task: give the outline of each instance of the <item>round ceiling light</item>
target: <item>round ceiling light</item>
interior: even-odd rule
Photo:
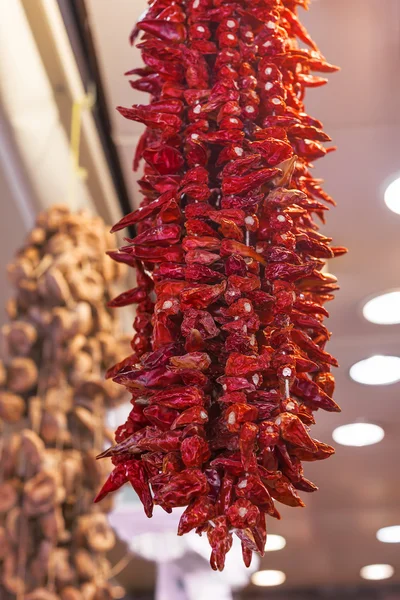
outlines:
[[[282,536],[269,534],[267,537],[267,541],[265,549],[268,552],[278,551],[284,549],[286,546],[286,539]]]
[[[394,356],[388,356],[376,355],[356,363],[350,368],[350,375],[352,379],[358,383],[369,385],[385,385],[394,383],[400,381],[400,357]]]
[[[376,536],[378,540],[384,543],[400,543],[400,525],[396,526],[391,526],[380,529],[377,533]]]
[[[338,427],[333,432],[332,436],[335,442],[341,445],[348,446],[361,447],[376,444],[383,440],[385,433],[383,429],[378,425],[366,423],[354,423]]]
[[[262,587],[272,587],[282,585],[286,580],[286,575],[282,571],[274,570],[263,570],[257,572],[252,575],[251,580],[254,585]]]
[[[374,564],[366,566],[361,569],[360,574],[363,579],[376,581],[388,579],[392,577],[394,573],[394,569],[391,565],[385,564]]]
[[[363,315],[365,319],[372,323],[382,325],[391,325],[400,323],[400,291],[392,291],[387,293],[377,296],[367,301],[363,308]]]
[[[397,178],[388,185],[385,192],[384,196],[384,200],[388,208],[396,214],[400,214],[400,178]]]

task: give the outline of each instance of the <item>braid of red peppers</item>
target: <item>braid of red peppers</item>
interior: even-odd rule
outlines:
[[[332,248],[313,220],[315,214],[323,221],[327,203],[333,202],[310,173],[311,162],[327,153],[322,143],[330,140],[319,122],[304,113],[304,90],[327,82],[311,72],[337,70],[326,62],[298,20],[296,7],[308,4],[305,0],[246,0],[238,3],[221,0],[155,0],[133,34],[146,32],[140,45],[146,68],[133,71],[141,78],[131,86],[152,93],[152,104],[119,110],[127,117],[148,126],[137,151],[136,163],[143,157],[147,166],[141,187],[146,197],[140,208],[123,219],[113,230],[140,223],[137,237],[113,257],[139,266],[139,286],[124,297],[124,302],[139,302],[135,354],[113,369],[114,379],[132,391],[133,409],[127,423],[116,432],[117,445],[102,455],[111,457],[116,467],[101,491],[98,500],[130,480],[151,517],[154,502],[168,511],[186,506],[177,533],[206,532],[212,549],[211,566],[222,571],[234,532],[241,540],[245,564],[250,565],[253,550],[263,555],[266,541],[266,514],[280,519],[274,500],[290,506],[304,506],[297,491],[312,492],[318,488],[304,477],[301,462],[327,459],[335,450],[309,436],[316,410],[339,411],[332,398],[334,383],[330,368],[338,363],[324,349],[330,335],[322,321],[328,314],[323,305],[337,288],[335,278],[320,271],[327,260],[346,251],[342,248]],[[152,350],[148,352],[147,335],[151,306],[148,295],[154,291],[156,300],[152,320]],[[310,48],[298,49],[297,38]]]

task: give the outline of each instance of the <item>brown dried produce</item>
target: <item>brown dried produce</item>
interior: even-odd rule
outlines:
[[[50,558],[50,569],[54,572],[54,576],[57,583],[61,588],[74,582],[76,576],[76,572],[71,563],[69,550],[64,548],[57,548],[52,551]]]
[[[100,303],[104,295],[104,281],[102,275],[93,270],[89,270],[85,273],[74,272],[69,280],[72,292],[76,300],[86,301],[92,303]]]
[[[12,355],[27,356],[31,350],[37,339],[37,332],[35,327],[31,323],[24,321],[15,321],[2,327],[2,332],[7,344],[8,353]]]
[[[33,591],[26,595],[25,594],[24,600],[60,600],[60,597],[56,594],[52,592],[45,588],[37,588],[37,589]]]
[[[21,420],[25,412],[25,407],[26,407],[24,399],[20,396],[10,392],[4,391],[0,391],[0,419],[1,419],[8,423],[16,423]]]
[[[34,580],[36,586],[40,586],[45,584],[49,570],[49,565],[50,557],[53,547],[53,542],[45,539],[40,542],[38,549],[36,547],[35,555],[29,566],[29,570]]]
[[[93,551],[98,552],[107,552],[114,546],[115,540],[115,536],[113,531],[109,524],[105,515],[101,513],[92,513],[94,514],[82,516],[79,520],[76,535],[77,539],[87,543],[88,547]]]
[[[24,491],[23,510],[26,515],[33,516],[44,514],[48,512],[54,505],[56,498],[57,489],[55,477],[47,472],[43,471],[27,481],[24,487]]]
[[[45,273],[43,277],[39,279],[38,284],[39,293],[48,300],[49,300],[54,304],[68,305],[71,300],[71,294],[70,287],[63,273],[55,267],[52,267]]]
[[[104,371],[126,353],[127,338],[118,331],[118,321],[103,304],[116,295],[114,286],[121,275],[121,266],[115,266],[104,253],[115,245],[101,220],[82,212],[72,216],[66,207],[56,207],[38,216],[37,225],[8,271],[17,295],[8,305],[9,323],[3,329],[6,364],[0,363],[0,417],[4,424],[5,443],[0,454],[0,588],[0,597],[7,600],[21,593],[25,600],[100,600],[109,596],[109,586],[103,582],[110,572],[109,562],[101,555],[114,545],[114,535],[101,511],[108,511],[111,505],[108,501],[100,508],[93,505],[93,499],[107,468],[95,459],[108,432],[104,425],[105,408],[116,405],[124,399],[119,387],[111,382],[104,382]],[[98,338],[104,330],[108,343]]]
[[[46,230],[40,227],[35,227],[28,235],[27,239],[27,243],[34,245],[42,246],[44,243],[46,239]]]
[[[48,540],[51,540],[55,545],[58,541],[65,542],[70,538],[70,534],[65,530],[65,523],[60,506],[56,506],[47,513],[41,516],[39,520],[41,531],[44,537]]]
[[[24,393],[32,389],[37,382],[38,376],[38,370],[36,364],[32,359],[24,357],[14,357],[8,366],[8,379],[7,384],[10,391],[17,393]]]
[[[88,470],[83,468],[81,453],[73,450],[67,453],[66,452],[61,465],[63,484],[66,494],[66,501],[71,503],[76,500],[77,493],[83,484],[82,478],[89,476],[85,474]]]
[[[37,472],[41,465],[44,454],[45,447],[43,442],[36,433],[28,429],[24,429],[21,433],[21,440],[20,459],[21,467],[20,472],[26,476],[33,476]]]
[[[95,600],[97,588],[95,583],[91,582],[87,582],[89,583],[84,583],[81,587],[81,591],[83,598],[83,600]]]
[[[55,344],[61,345],[63,341],[68,340],[73,336],[74,336],[78,333],[79,325],[76,313],[64,307],[55,307],[51,313],[51,322],[52,336]]]
[[[61,592],[61,600],[83,600],[83,597],[79,589],[69,586],[64,588]]]
[[[19,595],[23,593],[25,588],[25,584],[23,579],[18,575],[18,558],[16,552],[10,552],[5,556],[3,564],[2,583],[7,590],[15,595]]]
[[[42,414],[43,402],[41,398],[37,396],[33,396],[28,399],[27,403],[28,409],[28,416],[31,428],[35,431],[39,431],[41,422]]]
[[[43,408],[51,412],[56,410],[61,411],[64,413],[68,413],[72,409],[74,401],[73,396],[74,390],[70,387],[65,386],[61,389],[58,387],[48,388],[44,396],[43,404]]]
[[[8,541],[15,545],[18,543],[20,527],[21,519],[21,509],[15,506],[7,512],[5,520],[5,528]]]
[[[89,376],[93,369],[93,360],[90,354],[86,352],[80,351],[75,355],[69,377],[71,384],[75,386],[77,385],[88,376]]]
[[[93,554],[87,550],[81,548],[73,555],[73,559],[74,563],[79,579],[85,581],[89,581],[95,578],[97,571],[97,565],[93,557]]]
[[[17,485],[17,481],[5,481],[0,484],[0,514],[8,513],[17,503],[18,498]]]
[[[0,458],[0,471],[5,479],[11,478],[15,476],[17,472],[18,460],[19,453],[21,446],[21,435],[15,433],[8,437],[7,443],[3,447]]]
[[[63,431],[65,431],[67,427],[67,419],[64,413],[59,410],[53,411],[46,410],[42,414],[42,418],[40,430],[40,435],[46,444],[53,444],[57,442],[61,435]]]
[[[2,360],[0,360],[0,385],[1,387],[6,385],[7,375],[6,370],[4,364]]]
[[[14,285],[18,286],[23,279],[27,279],[31,276],[33,272],[33,268],[31,262],[27,259],[22,258],[18,258],[16,262],[11,264],[7,268],[7,274],[10,281]]]

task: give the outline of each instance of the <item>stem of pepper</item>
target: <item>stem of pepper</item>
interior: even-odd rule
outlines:
[[[288,399],[290,398],[290,390],[289,379],[287,378],[285,378],[285,398]]]
[[[146,406],[147,406],[151,403],[150,402],[147,398],[142,397],[141,399],[140,397],[135,400],[135,404]]]

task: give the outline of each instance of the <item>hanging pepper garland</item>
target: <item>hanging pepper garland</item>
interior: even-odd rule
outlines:
[[[138,304],[132,355],[108,373],[131,392],[133,408],[126,423],[116,431],[116,445],[101,455],[112,457],[115,468],[96,500],[130,481],[150,518],[155,503],[170,513],[174,507],[187,507],[180,521],[178,535],[194,530],[206,534],[211,545],[211,568],[222,570],[234,533],[241,539],[245,564],[250,565],[253,550],[263,555],[266,542],[266,515],[280,519],[276,502],[295,507],[304,505],[298,492],[313,492],[318,488],[303,476],[302,462],[327,459],[335,449],[309,436],[316,410],[340,411],[332,396],[335,383],[330,369],[338,363],[324,348],[330,335],[322,320],[329,315],[324,305],[337,289],[336,278],[322,271],[326,260],[345,253],[345,249],[330,247],[331,240],[318,232],[315,216],[323,222],[327,204],[334,204],[310,172],[311,163],[333,149],[322,145],[330,140],[320,122],[304,113],[305,88],[321,86],[327,81],[313,72],[334,72],[337,68],[327,63],[296,16],[298,7],[308,8],[308,0],[154,0],[132,34],[132,41],[143,32],[139,45],[145,65],[128,73],[140,77],[130,83],[134,89],[151,93],[151,104],[118,109],[124,117],[147,125],[136,152],[135,166],[145,160],[145,175],[139,183],[144,197],[141,207],[121,220],[112,231],[135,225],[137,236],[111,255],[116,260],[137,267],[137,287],[116,299],[112,305]]]

